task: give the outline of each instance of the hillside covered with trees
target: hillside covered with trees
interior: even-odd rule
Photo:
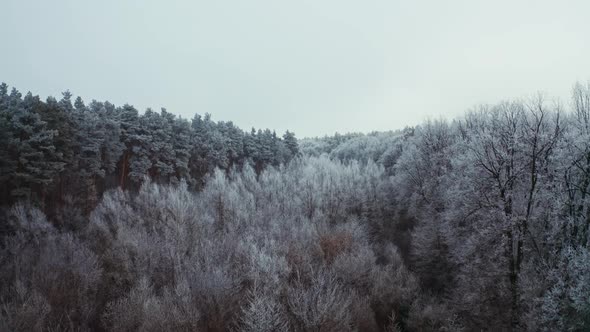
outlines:
[[[188,121],[164,110],[139,113],[135,108],[94,101],[88,104],[66,92],[59,101],[50,97],[45,102],[30,93],[25,96],[3,83],[0,92],[0,331],[553,331],[590,331],[590,85],[575,84],[571,101],[562,104],[538,98],[475,107],[460,118],[433,120],[397,131],[362,134],[346,134],[297,140],[292,132],[279,135],[269,129],[244,131],[229,122],[214,122],[208,114]]]

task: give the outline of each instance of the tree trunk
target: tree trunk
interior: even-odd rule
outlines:
[[[123,190],[125,190],[125,181],[126,173],[128,158],[128,152],[125,152],[123,157],[123,161],[121,169],[121,173],[119,185],[122,189]]]
[[[509,268],[510,294],[511,309],[510,314],[510,331],[519,331],[519,298],[518,285],[519,273],[517,264],[514,252],[514,245],[515,241],[513,232],[509,230],[508,235],[508,241],[507,252]]]

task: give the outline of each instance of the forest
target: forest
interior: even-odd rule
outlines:
[[[353,133],[298,139],[290,130],[281,135],[270,129],[242,130],[232,122],[214,121],[208,113],[187,120],[165,110],[140,112],[129,104],[121,106],[93,100],[89,104],[65,91],[60,99],[38,97],[0,84],[0,331],[557,331],[590,331],[590,84],[575,83],[570,100],[561,103],[542,96],[475,106],[456,119],[435,119],[389,132]]]

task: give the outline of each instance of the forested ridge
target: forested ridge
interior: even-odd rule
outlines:
[[[2,181],[2,202],[13,203],[22,199],[32,201],[46,209],[54,210],[64,204],[66,199],[75,199],[74,205],[81,207],[86,213],[93,208],[103,191],[116,187],[137,190],[146,175],[156,183],[170,183],[175,184],[184,179],[192,190],[202,188],[204,176],[216,168],[227,170],[249,163],[259,172],[267,165],[277,166],[286,163],[299,153],[294,133],[287,132],[281,137],[269,129],[245,132],[230,122],[214,122],[208,113],[203,117],[197,113],[191,121],[175,116],[163,109],[159,112],[148,109],[141,115],[131,104],[118,107],[108,102],[92,101],[87,107],[79,96],[74,101],[69,91],[64,92],[60,100],[50,97],[44,102],[29,92],[24,96],[14,88],[9,92],[6,83],[0,86],[0,101],[2,134],[0,138]]]
[[[474,107],[459,118],[432,120],[398,131],[344,134],[298,140],[290,131],[281,136],[268,129],[243,131],[231,122],[213,121],[208,114],[187,120],[163,110],[139,112],[133,106],[94,101],[87,104],[66,91],[60,100],[50,97],[45,102],[30,93],[24,95],[2,83],[0,97],[0,331],[544,331],[590,331],[590,85],[575,84],[570,102],[560,103],[539,97]]]

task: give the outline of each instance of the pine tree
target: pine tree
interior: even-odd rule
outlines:
[[[139,116],[137,110],[132,106],[127,104],[117,110],[118,118],[121,131],[121,141],[124,145],[123,155],[119,165],[119,185],[122,189],[126,189],[126,181],[130,173],[130,167],[131,161],[135,153],[134,148],[137,140],[136,137],[139,130]]]
[[[290,153],[290,158],[294,158],[300,154],[298,143],[294,133],[291,132],[287,130],[283,136],[283,141]]]
[[[155,181],[164,183],[169,181],[174,172],[174,159],[175,159],[172,140],[172,123],[174,120],[174,116],[164,110],[159,114],[148,109],[142,117],[142,124],[144,125],[145,133],[148,146],[145,147],[149,149],[149,157],[151,161],[151,165],[149,169],[149,174]]]
[[[149,131],[149,119],[145,116],[138,117],[138,123],[134,130],[128,132],[128,145],[131,149],[131,154],[129,160],[129,178],[136,188],[142,183],[145,177],[151,175],[150,170],[153,165],[151,158],[152,155],[151,148],[152,137]]]
[[[175,156],[174,160],[175,174],[176,175],[175,179],[179,180],[183,179],[187,180],[189,184],[193,184],[190,174],[189,163],[191,146],[190,142],[191,132],[190,124],[186,119],[178,118],[172,122],[173,144],[173,149]]]
[[[0,193],[0,197],[3,202],[7,202],[10,194],[10,184],[9,182],[16,171],[18,166],[18,161],[15,147],[17,143],[18,138],[13,136],[12,129],[12,115],[9,108],[9,104],[11,99],[8,93],[8,87],[4,82],[0,86],[0,187],[2,187],[2,192]]]
[[[102,121],[97,114],[89,111],[84,104],[82,100],[78,97],[75,104],[75,110],[77,119],[79,119],[79,133],[77,138],[80,146],[78,158],[78,174],[79,180],[80,196],[83,202],[82,207],[84,213],[88,213],[93,208],[97,202],[99,197],[96,185],[98,179],[104,178],[105,172],[102,166],[101,153],[101,148],[105,139],[106,133]]]
[[[256,158],[257,151],[256,132],[255,128],[252,128],[250,132],[251,133],[246,133],[244,136],[243,146],[244,152],[244,157],[247,159],[251,162]]]
[[[93,100],[89,106],[89,110],[91,114],[95,114],[99,117],[99,121],[105,134],[100,148],[100,152],[102,163],[101,167],[107,176],[112,175],[116,176],[115,172],[118,164],[125,149],[125,145],[122,140],[121,127],[116,111],[113,105],[107,102],[102,103]]]
[[[13,199],[32,199],[43,204],[46,193],[56,177],[63,169],[65,164],[62,160],[61,154],[57,152],[54,143],[54,138],[58,133],[54,130],[47,129],[47,123],[43,121],[40,116],[35,110],[40,108],[41,103],[38,97],[33,97],[29,92],[23,101],[21,95],[17,90],[13,89],[9,99],[6,115],[9,122],[7,140],[9,144],[7,148],[13,159],[17,161],[13,173],[9,175],[10,194]]]

